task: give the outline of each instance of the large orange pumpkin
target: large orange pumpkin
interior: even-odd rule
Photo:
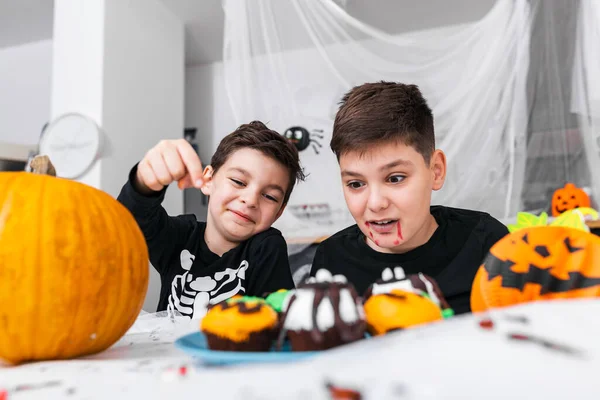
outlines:
[[[140,311],[147,291],[149,275],[148,250],[143,236],[133,217],[126,208],[106,193],[81,183],[46,175],[23,172],[2,172],[0,179],[0,358],[12,363],[53,359],[65,359],[96,353],[106,349],[120,339],[133,324]]]
[[[507,235],[494,244],[484,262],[479,268],[472,285],[471,300],[471,308],[473,312],[483,311],[492,308],[539,300],[591,297],[600,297],[600,237],[578,229],[558,226],[536,226],[522,229]]]
[[[589,197],[585,191],[577,187],[571,183],[567,183],[564,187],[556,190],[553,195],[551,204],[552,210],[552,215],[556,217],[569,210],[577,208],[590,207],[591,202]]]

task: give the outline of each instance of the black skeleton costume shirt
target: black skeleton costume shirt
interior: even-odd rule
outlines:
[[[149,250],[150,262],[160,275],[161,281],[161,290],[157,311],[167,311],[173,314],[181,314],[194,319],[202,317],[206,312],[207,306],[227,299],[237,294],[249,296],[259,296],[282,289],[293,289],[294,285],[289,265],[286,243],[279,230],[271,228],[252,237],[219,257],[208,248],[204,239],[206,223],[197,221],[194,215],[169,216],[161,205],[167,188],[150,196],[139,194],[132,185],[137,169],[137,164],[129,173],[129,179],[123,187],[117,199],[132,213],[143,233]]]

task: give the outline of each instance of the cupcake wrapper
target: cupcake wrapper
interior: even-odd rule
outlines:
[[[349,340],[344,341],[340,335],[337,328],[333,327],[323,332],[320,341],[315,341],[312,336],[310,331],[305,330],[295,331],[288,331],[287,336],[290,342],[293,351],[314,351],[325,350],[360,340],[364,338],[365,328],[364,320],[344,328],[345,329],[350,328],[355,334],[350,337]],[[359,324],[363,327],[358,326]]]
[[[207,340],[208,346],[211,350],[222,351],[256,352],[265,352],[270,350],[277,335],[277,330],[273,329],[250,333],[248,340],[241,342],[236,342],[231,340],[205,331],[204,333]]]

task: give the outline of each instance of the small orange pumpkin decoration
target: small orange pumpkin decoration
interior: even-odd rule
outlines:
[[[471,308],[474,313],[492,308],[539,300],[593,297],[600,297],[600,237],[581,230],[559,226],[536,226],[522,229],[507,235],[494,244],[484,262],[479,268],[472,285],[471,300]]]
[[[149,272],[148,250],[142,233],[129,211],[107,193],[77,182],[45,175],[52,167],[46,161],[46,171],[0,173],[0,294],[0,358],[14,364],[30,361],[72,358],[104,351],[122,337],[135,321],[142,307],[148,286]],[[37,157],[31,165],[36,166]]]
[[[590,207],[591,202],[589,197],[585,191],[577,187],[571,183],[567,183],[564,187],[556,190],[553,195],[551,204],[552,210],[552,216],[556,217],[569,210],[582,207]]]

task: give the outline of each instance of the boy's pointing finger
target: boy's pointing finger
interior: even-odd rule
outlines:
[[[202,175],[203,169],[202,164],[200,159],[191,145],[186,141],[186,140],[182,140],[177,142],[177,149],[182,159],[187,171],[187,176],[182,180],[189,180],[195,187],[199,188],[203,185]]]

